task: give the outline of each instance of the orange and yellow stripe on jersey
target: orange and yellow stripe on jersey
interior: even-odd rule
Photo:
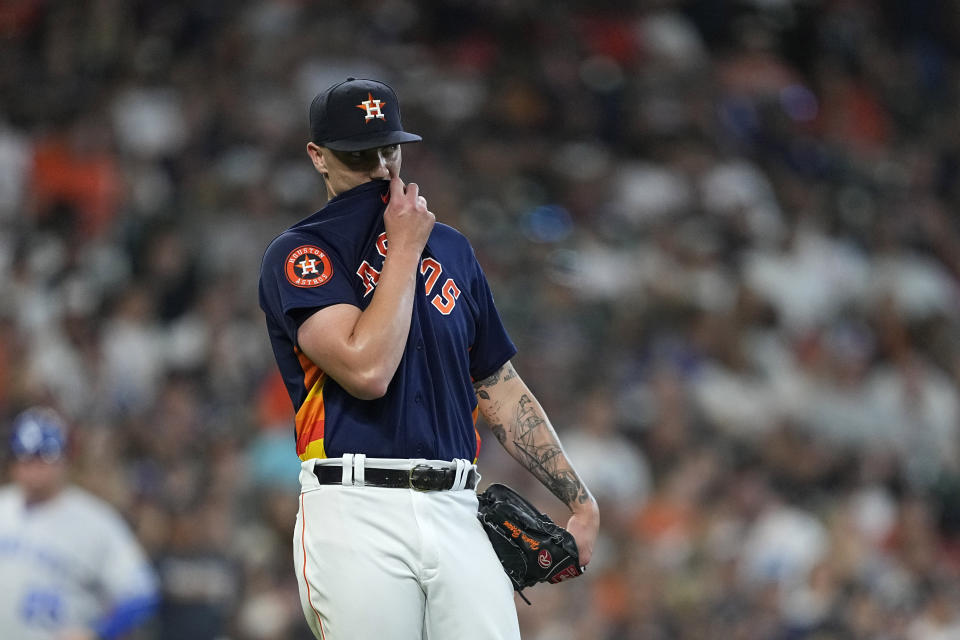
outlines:
[[[327,458],[324,448],[325,409],[323,391],[327,377],[325,373],[311,361],[299,348],[294,348],[304,373],[304,384],[309,393],[295,414],[295,425],[297,454],[302,461],[313,458]]]

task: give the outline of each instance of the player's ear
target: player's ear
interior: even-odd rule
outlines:
[[[326,176],[328,171],[326,164],[325,158],[320,147],[313,142],[308,142],[306,149],[309,156],[315,168],[321,175]]]

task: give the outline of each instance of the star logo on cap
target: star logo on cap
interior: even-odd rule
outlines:
[[[380,108],[386,104],[386,102],[373,98],[372,93],[368,92],[368,99],[355,106],[358,108],[364,109],[366,113],[365,118],[365,123],[375,118],[385,120],[385,117]]]

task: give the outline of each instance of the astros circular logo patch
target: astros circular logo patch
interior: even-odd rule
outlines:
[[[295,286],[305,288],[320,286],[328,282],[334,272],[329,258],[325,252],[315,246],[305,245],[294,249],[287,257],[285,263],[285,273],[289,282]]]
[[[538,555],[538,562],[541,567],[545,569],[551,566],[552,562],[552,557],[550,553],[546,549],[542,549]]]

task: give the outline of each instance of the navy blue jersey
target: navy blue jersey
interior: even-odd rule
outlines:
[[[372,298],[388,248],[383,219],[389,188],[388,181],[372,181],[337,196],[320,211],[292,226],[269,245],[262,262],[259,295],[275,357],[294,406],[297,452],[301,459],[335,457],[351,452],[386,458],[475,459],[480,445],[476,430],[477,402],[472,382],[493,374],[517,352],[496,310],[486,278],[467,239],[453,228],[439,223],[435,224],[421,258],[414,301],[411,325],[403,356],[384,397],[374,400],[356,399],[309,360],[296,343],[299,325],[317,310],[343,302],[365,310]]]

